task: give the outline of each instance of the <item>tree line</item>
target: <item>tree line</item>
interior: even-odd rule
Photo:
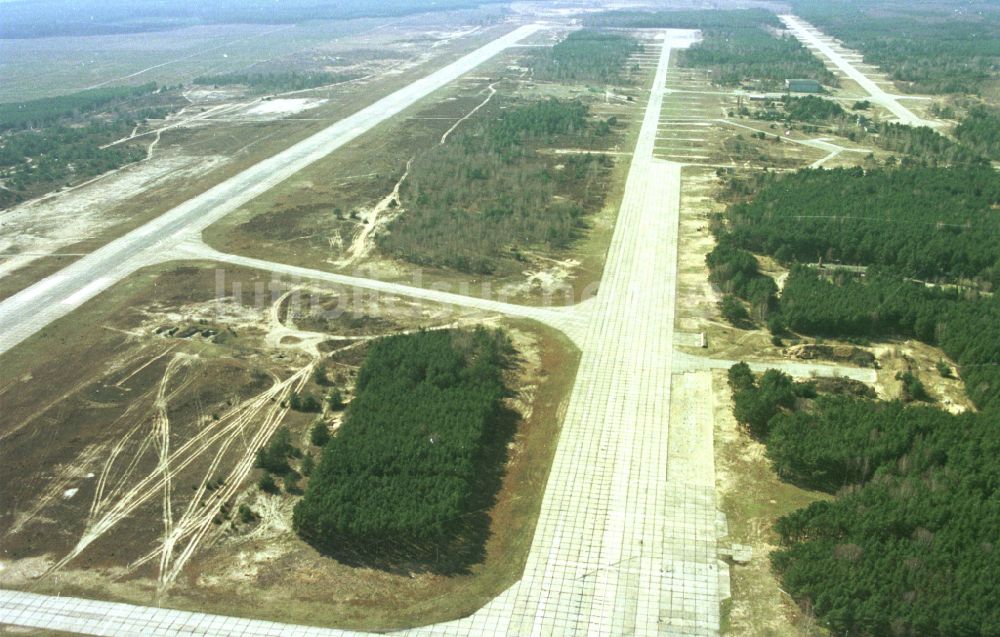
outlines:
[[[357,380],[355,396],[335,437],[327,441],[302,498],[295,506],[293,521],[297,533],[320,550],[349,558],[384,562],[417,560],[434,563],[468,554],[455,547],[464,543],[481,544],[485,537],[475,524],[482,523],[484,503],[494,498],[498,477],[502,472],[510,430],[503,426],[504,411],[500,400],[507,394],[502,373],[513,350],[505,333],[478,328],[472,331],[438,331],[392,336],[375,341],[368,350]]]
[[[587,29],[571,32],[567,37],[553,46],[540,52],[531,62],[533,77],[539,80],[568,81],[572,82],[589,81],[611,84],[621,84],[628,83],[625,72],[628,59],[631,55],[642,50],[641,45],[634,39],[628,36]]]
[[[783,25],[773,13],[762,9],[741,9],[718,11],[661,11],[657,12],[617,11],[594,14],[584,19],[585,24],[598,27],[641,28],[681,28],[700,29],[703,34],[703,41],[677,53],[680,65],[711,69],[713,82],[722,85],[735,85],[752,80],[760,81],[763,88],[782,88],[786,78],[812,78],[829,85],[836,85],[836,79],[823,64],[794,38],[782,33]]]
[[[0,104],[0,132],[48,125],[65,118],[78,117],[121,101],[150,94],[159,90],[155,81],[140,85],[132,86],[120,86],[91,89],[65,95],[11,103]]]
[[[357,79],[361,75],[348,73],[310,72],[287,71],[286,72],[232,73],[209,75],[196,77],[191,81],[196,85],[216,87],[234,85],[244,85],[257,92],[275,92],[300,90],[318,87]]]
[[[617,122],[593,121],[586,106],[576,100],[549,100],[527,103],[511,103],[495,98],[482,116],[465,124],[447,143],[424,151],[413,162],[401,195],[405,212],[394,219],[378,240],[380,248],[387,254],[423,265],[445,267],[473,273],[509,273],[523,270],[521,251],[529,248],[566,249],[585,226],[585,216],[603,205],[607,174],[613,162],[599,151]],[[538,147],[560,143],[573,148],[595,148],[595,153],[571,154],[555,157],[538,154]]]
[[[986,165],[987,163],[979,152],[966,143],[957,142],[926,126],[916,127],[894,122],[884,122],[868,125],[862,120],[854,131],[848,130],[846,136],[855,141],[870,140],[885,150],[906,155],[902,162],[910,164],[919,163],[930,166],[943,165]]]
[[[1000,216],[994,212],[1000,201],[1000,180],[991,168],[979,167],[874,169],[842,168],[827,170],[804,170],[785,175],[765,174],[757,181],[752,199],[732,205],[726,213],[727,231],[736,245],[752,252],[770,254],[786,265],[796,262],[818,262],[889,266],[906,276],[932,280],[978,279],[1000,288]]]
[[[1000,452],[1000,430],[996,426],[996,412],[954,415],[935,408],[844,396],[818,395],[811,383],[796,383],[778,370],[769,370],[757,380],[745,364],[736,364],[729,372],[736,418],[767,446],[767,454],[781,478],[805,487],[841,495],[833,500],[820,501],[777,520],[780,548],[772,554],[772,562],[789,594],[810,607],[823,624],[838,634],[865,635],[911,634],[944,636],[1000,634],[994,574],[1000,563],[994,544],[1000,517],[1000,498],[997,493],[1000,471],[996,463],[982,460]]]

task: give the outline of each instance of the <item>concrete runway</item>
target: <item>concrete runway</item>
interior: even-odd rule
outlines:
[[[574,321],[583,352],[528,559],[521,581],[468,618],[406,632],[416,635],[579,635],[660,634],[713,635],[719,630],[720,578],[712,466],[694,465],[674,476],[668,475],[670,402],[681,165],[652,158],[671,48],[688,46],[695,38],[694,32],[667,32],[626,184],[625,192],[598,295]],[[76,630],[98,634],[155,633],[178,628],[192,634],[216,635],[235,634],[342,635],[342,631],[276,625],[264,622],[86,600],[65,600],[0,590],[0,622]],[[215,253],[212,258],[307,277],[326,278],[320,273]],[[186,244],[195,256],[203,249],[189,240]],[[565,316],[559,313],[538,318],[547,322]],[[459,302],[451,297],[427,300]],[[494,305],[482,309],[508,311]],[[544,307],[530,312],[555,312]],[[682,439],[697,439],[694,431]]]
[[[33,303],[59,304],[59,311],[38,320],[44,324],[69,311],[143,264],[163,257],[204,258],[313,279],[540,320],[569,333],[583,351],[522,580],[465,619],[407,631],[408,635],[487,637],[499,635],[717,635],[720,627],[720,603],[729,590],[727,572],[719,557],[719,517],[716,509],[712,447],[711,376],[705,370],[729,365],[730,361],[706,361],[674,351],[674,322],[682,165],[653,158],[671,49],[687,47],[697,38],[694,31],[666,31],[597,298],[569,308],[530,308],[295,267],[215,252],[200,243],[199,230],[235,207],[222,196],[244,197],[236,186],[209,198],[193,210],[183,209],[151,231],[144,227],[110,250],[70,273],[72,266],[22,293],[17,303],[0,305],[0,329],[32,322]],[[0,590],[0,623],[102,635],[164,635],[333,637],[355,633],[143,606]],[[468,64],[484,59],[538,28],[527,26],[462,59]],[[290,157],[300,168],[333,149],[324,146]],[[414,101],[434,89],[427,83],[405,98]],[[270,179],[263,170],[239,182],[254,189],[253,178]],[[35,330],[0,342],[6,350]],[[347,139],[360,133],[342,126],[337,134]]]
[[[69,266],[0,302],[0,355],[142,267],[173,258],[172,250],[183,241],[200,235],[202,230],[229,213],[384,121],[475,68],[541,28],[535,24],[523,26],[493,41],[452,63],[418,80],[274,156],[257,164],[80,259]]]

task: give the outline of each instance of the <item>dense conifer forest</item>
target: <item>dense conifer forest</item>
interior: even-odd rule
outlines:
[[[567,247],[585,226],[585,216],[603,206],[605,184],[612,161],[600,152],[546,157],[536,151],[539,146],[560,144],[573,149],[602,148],[617,122],[590,119],[587,107],[578,101],[548,100],[530,103],[509,103],[495,97],[487,114],[474,120],[444,143],[423,153],[414,160],[405,187],[403,202],[406,212],[396,218],[378,241],[383,251],[418,264],[439,266],[477,273],[519,271],[520,250],[534,248],[561,249]]]
[[[994,212],[1000,201],[1000,180],[991,168],[913,168],[864,171],[860,168],[825,170],[806,170],[788,175],[761,174],[751,200],[733,205],[726,214],[732,236],[737,245],[753,252],[770,254],[783,263],[824,261],[860,265],[889,265],[904,275],[924,279],[981,279],[1000,287],[1000,216]]]
[[[358,377],[355,394],[339,432],[326,445],[294,515],[294,528],[308,542],[341,558],[383,563],[416,560],[444,569],[458,568],[481,551],[488,523],[485,513],[496,494],[505,459],[506,445],[512,433],[511,417],[500,402],[507,392],[501,374],[513,350],[505,334],[480,328],[473,331],[438,331],[386,337],[370,346]]]
[[[1000,110],[980,106],[971,109],[965,118],[959,123],[954,132],[957,139],[983,156],[993,160],[1000,161]]]
[[[774,89],[783,88],[786,78],[813,78],[829,85],[836,85],[836,79],[815,56],[806,49],[793,37],[782,34],[783,25],[772,12],[760,9],[743,9],[726,11],[678,11],[644,12],[620,11],[597,14],[586,18],[584,23],[597,27],[658,28],[689,28],[702,30],[704,41],[676,54],[680,63],[685,66],[707,68],[712,71],[713,82],[723,85],[735,85],[752,80],[760,81],[763,88]]]
[[[1000,201],[1000,181],[992,169],[904,167],[865,172],[859,169],[804,171],[780,176],[763,175],[734,189],[740,196],[715,227],[719,244],[707,257],[712,282],[724,292],[751,304],[753,319],[766,321],[778,336],[788,329],[803,335],[861,338],[910,337],[938,346],[953,361],[977,412],[957,415],[917,402],[931,399],[913,375],[902,375],[904,402],[820,393],[812,383],[797,383],[774,369],[756,379],[744,363],[730,369],[735,417],[752,435],[762,441],[779,477],[801,486],[838,495],[781,518],[775,528],[782,543],[771,559],[785,589],[837,635],[1000,635],[1000,593],[994,583],[1000,559],[995,547],[1000,520],[1000,470],[993,460],[1000,448],[1000,301],[992,292],[1000,282],[1000,245],[996,211]],[[767,254],[792,268],[779,293],[773,281],[760,271],[754,253]],[[823,259],[824,267],[802,265]]]
[[[568,81],[572,82],[589,81],[611,84],[622,84],[628,81],[625,69],[629,56],[641,50],[641,45],[632,38],[616,34],[584,29],[573,33],[552,47],[539,54],[532,64],[534,78],[540,80]]]
[[[960,6],[924,0],[893,0],[889,2],[872,3],[864,0],[796,0],[793,4],[794,12],[852,48],[863,53],[866,62],[877,65],[904,87],[919,93],[978,93],[986,82],[1000,78],[1000,10],[996,3],[979,1]]]
[[[758,381],[742,363],[729,370],[736,418],[767,445],[767,454],[781,478],[805,487],[841,495],[836,499],[818,502],[778,520],[776,527],[782,546],[771,556],[784,588],[838,635],[996,635],[999,620],[995,577],[1000,561],[995,547],[1000,520],[1000,467],[992,460],[1000,450],[1000,431],[996,426],[996,411],[956,415],[934,408],[844,396],[817,395],[808,384],[794,383],[782,373],[770,369]]]

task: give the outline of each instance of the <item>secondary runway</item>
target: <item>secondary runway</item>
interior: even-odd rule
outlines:
[[[59,318],[67,314],[98,294],[142,267],[170,258],[172,249],[189,237],[199,235],[202,230],[229,213],[416,102],[453,81],[541,28],[535,24],[520,27],[427,76],[416,81],[276,155],[253,166],[75,262],[69,266],[0,302],[0,355]]]
[[[836,67],[862,87],[870,96],[870,100],[886,108],[896,116],[901,123],[913,126],[927,126],[931,123],[921,118],[900,103],[898,96],[887,93],[873,81],[861,72],[830,46],[830,44],[820,37],[821,32],[812,25],[793,15],[780,15],[779,17],[785,24],[796,38],[805,44],[812,47],[832,62]]]

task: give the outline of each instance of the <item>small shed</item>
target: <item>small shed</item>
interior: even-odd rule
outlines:
[[[822,91],[821,85],[817,80],[809,79],[785,79],[785,85],[787,92],[806,93],[817,93]]]

